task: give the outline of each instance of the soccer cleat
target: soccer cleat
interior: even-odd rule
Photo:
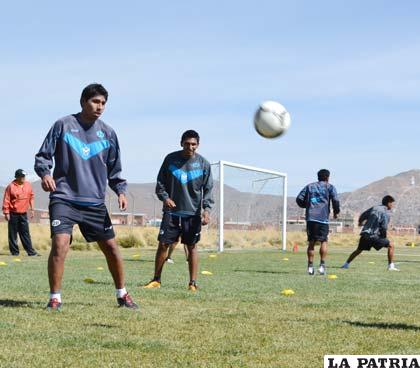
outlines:
[[[196,292],[198,289],[198,287],[195,281],[191,282],[190,281],[188,288],[188,290],[192,292]]]
[[[56,311],[60,311],[61,309],[62,304],[57,298],[53,298],[51,299],[50,299],[47,305],[47,310],[50,311],[54,310]]]
[[[314,275],[315,271],[314,273],[314,269],[313,266],[309,266],[307,270],[308,274],[310,275]]]
[[[346,263],[342,265],[341,268],[342,269],[349,269],[349,265],[350,264]]]
[[[396,268],[394,264],[390,264],[388,267],[388,271],[401,271],[397,268]]]
[[[150,282],[143,286],[143,288],[148,289],[159,288],[161,287],[161,283],[160,281],[152,280]]]
[[[326,273],[326,269],[324,265],[320,265],[319,269],[318,270],[319,274],[321,275],[325,275]]]
[[[138,309],[139,307],[132,299],[128,293],[126,293],[123,297],[119,298],[117,298],[117,300],[119,307],[125,307],[131,309]]]
[[[166,262],[170,264],[174,264],[174,262],[171,258],[167,258],[166,261]]]

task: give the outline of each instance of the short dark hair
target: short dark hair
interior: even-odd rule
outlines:
[[[330,171],[326,169],[320,169],[317,174],[319,182],[320,181],[327,181],[329,179],[330,175]]]
[[[386,206],[387,205],[390,203],[395,202],[395,200],[391,195],[387,195],[383,197],[382,201],[382,205]]]
[[[197,141],[198,144],[200,140],[200,137],[198,133],[194,130],[186,130],[182,135],[181,140],[181,144],[187,139],[191,138],[195,138]]]
[[[80,100],[80,104],[82,105],[82,103],[87,101],[93,97],[100,95],[100,96],[104,96],[104,97],[107,102],[108,98],[108,93],[106,89],[100,84],[96,83],[92,83],[94,84],[90,84],[83,89]]]

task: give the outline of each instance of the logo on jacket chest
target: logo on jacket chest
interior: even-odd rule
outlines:
[[[199,168],[197,169],[189,170],[185,170],[174,165],[169,165],[169,169],[172,174],[181,184],[185,184],[191,181],[195,180],[203,176],[203,170]]]
[[[64,135],[64,141],[71,147],[73,151],[77,153],[82,159],[87,160],[99,154],[106,149],[110,148],[110,144],[108,140],[103,140],[95,141],[91,143],[86,143],[71,134],[71,133],[67,132]]]

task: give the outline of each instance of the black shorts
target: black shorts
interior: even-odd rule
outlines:
[[[390,241],[386,238],[381,238],[378,236],[361,235],[359,242],[358,249],[360,249],[366,251],[370,251],[372,247],[376,249],[377,251],[383,248],[385,248],[389,247],[390,243]]]
[[[327,224],[317,222],[313,221],[307,221],[307,231],[308,241],[322,241],[320,242],[328,241],[329,229],[329,225]]]
[[[112,224],[105,204],[102,204],[94,206],[82,206],[58,198],[54,198],[50,200],[49,209],[51,237],[57,234],[64,233],[72,235],[73,227],[76,223],[77,224],[83,236],[87,242],[92,242],[102,240],[108,240],[115,237]]]
[[[183,217],[173,214],[168,213],[164,213],[162,221],[159,232],[158,241],[163,244],[168,244],[177,243],[180,237],[183,244],[189,245],[193,245],[199,242],[200,238],[201,228],[201,216],[197,215]]]

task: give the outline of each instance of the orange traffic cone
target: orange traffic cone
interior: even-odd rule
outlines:
[[[293,252],[296,252],[294,253],[298,252],[298,244],[295,242],[293,246]]]

